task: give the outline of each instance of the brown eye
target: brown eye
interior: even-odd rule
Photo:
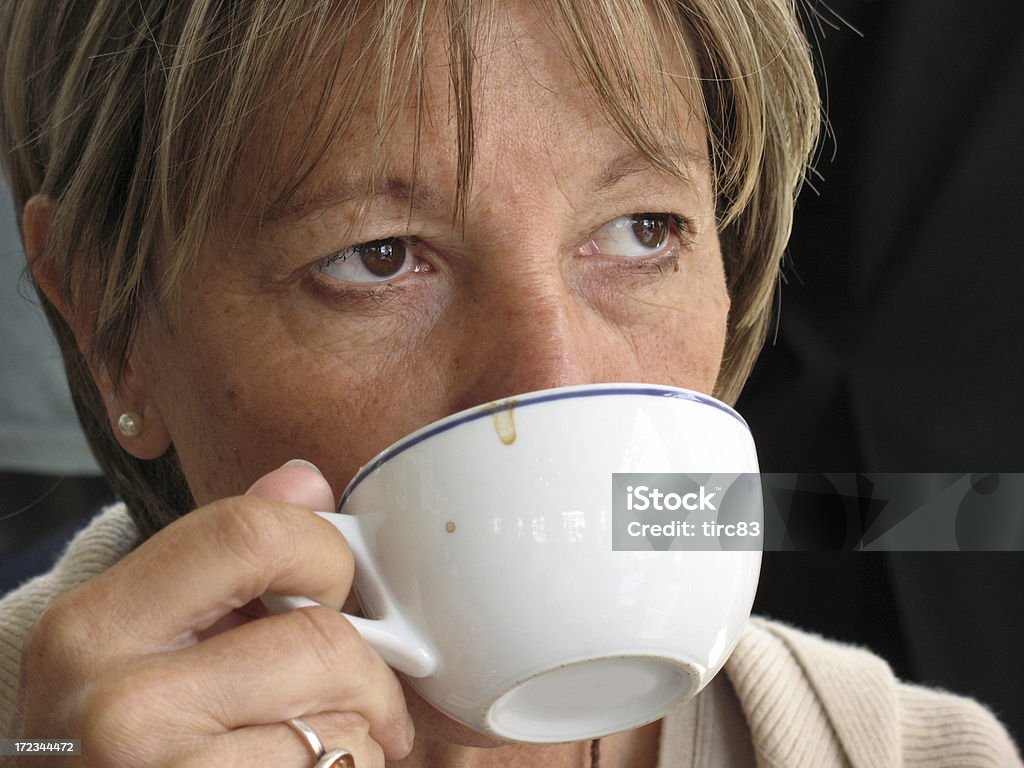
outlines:
[[[618,217],[607,222],[591,234],[590,238],[580,249],[580,255],[590,255],[599,254],[629,259],[642,259],[653,255],[662,251],[674,242],[678,242],[681,228],[675,215],[666,213],[635,213]]]
[[[408,254],[404,242],[398,239],[389,239],[365,243],[356,247],[360,262],[374,276],[380,278],[392,277],[400,273],[407,262]]]
[[[432,271],[430,264],[417,257],[417,238],[388,238],[355,244],[324,259],[315,267],[321,274],[339,281],[349,283],[386,283],[400,278],[407,273],[424,273]]]
[[[661,248],[665,243],[670,232],[668,218],[662,215],[640,214],[633,217],[632,232],[638,243],[646,248],[655,249]]]

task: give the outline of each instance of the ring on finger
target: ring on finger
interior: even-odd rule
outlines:
[[[346,749],[335,749],[328,752],[324,749],[322,742],[314,730],[303,721],[297,718],[293,718],[286,721],[303,739],[311,751],[316,762],[314,768],[355,768],[354,756]]]
[[[344,749],[336,749],[322,755],[316,764],[315,768],[355,768],[355,763],[354,756],[348,751]]]
[[[322,742],[313,729],[300,719],[296,718],[292,718],[285,722],[296,731],[303,739],[311,751],[315,760],[319,761],[325,754],[325,750]]]

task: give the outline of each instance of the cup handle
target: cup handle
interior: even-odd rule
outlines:
[[[378,571],[369,556],[365,540],[354,516],[340,513],[316,512],[323,518],[332,524],[345,536],[360,574],[360,590],[364,597],[384,609],[381,618],[371,619],[343,614],[368,644],[375,649],[388,665],[412,677],[429,677],[436,673],[438,665],[435,651],[419,636],[398,611]],[[267,591],[260,599],[272,613],[282,613],[300,608],[320,605],[315,601],[304,597],[281,595]]]

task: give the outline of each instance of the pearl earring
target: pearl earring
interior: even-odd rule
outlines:
[[[142,417],[136,412],[130,411],[121,414],[117,422],[118,431],[125,437],[136,437],[142,432]]]

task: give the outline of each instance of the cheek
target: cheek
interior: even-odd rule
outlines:
[[[731,305],[723,267],[722,269],[720,256],[709,269],[710,273],[706,282],[707,290],[703,292],[700,301],[701,308],[700,313],[694,320],[695,326],[699,328],[698,335],[704,340],[701,347],[692,354],[694,379],[701,381],[699,390],[709,394],[713,391],[719,375],[727,339],[729,314]]]
[[[154,399],[166,425],[195,499],[200,504],[245,491],[254,480],[292,458],[303,458],[321,467],[337,495],[360,466],[384,446],[429,418],[417,414],[417,406],[431,400],[429,393],[408,391],[425,379],[404,365],[404,356],[388,353],[384,340],[376,345],[334,338],[329,346],[319,340],[327,338],[319,324],[306,322],[284,303],[237,300],[226,306],[222,297],[215,313],[204,313],[204,306],[195,306],[174,331],[161,331],[148,345],[159,352],[148,361]]]
[[[730,302],[723,268],[717,247],[712,247],[685,260],[680,270],[687,285],[674,298],[662,300],[650,309],[647,322],[641,324],[631,336],[631,343],[636,351],[636,371],[646,381],[676,385],[708,394],[712,393],[718,377],[725,346]]]
[[[385,372],[349,378],[342,374],[355,371],[330,365],[331,361],[296,353],[250,368],[241,366],[219,371],[207,365],[202,381],[193,382],[196,401],[178,410],[170,427],[184,472],[199,504],[242,492],[257,478],[294,457],[311,461],[323,471],[337,496],[363,463],[406,430],[392,401],[399,393],[362,385],[368,381],[396,380]]]

